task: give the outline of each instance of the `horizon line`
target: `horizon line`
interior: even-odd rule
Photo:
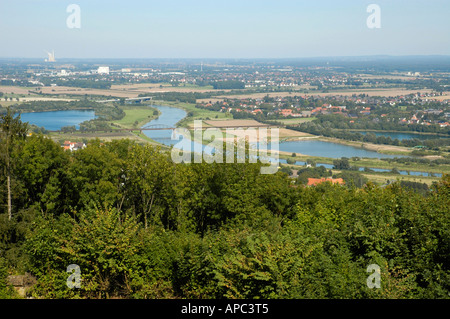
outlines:
[[[385,54],[373,54],[371,55],[341,55],[319,56],[290,57],[60,57],[56,59],[65,60],[82,60],[93,59],[116,60],[186,60],[199,60],[203,59],[208,60],[250,60],[248,59],[257,60],[287,60],[310,59],[344,58],[372,58],[377,57],[381,58],[386,57],[392,57],[396,58],[401,57],[450,57],[450,54],[409,54],[407,55],[403,54],[399,55]],[[26,59],[31,60],[40,59],[44,60],[46,57],[22,57],[18,56],[14,57],[8,56],[0,57],[0,59]]]

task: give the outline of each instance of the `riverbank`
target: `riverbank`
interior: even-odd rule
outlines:
[[[351,146],[363,149],[370,151],[374,151],[379,153],[391,155],[407,155],[405,156],[411,155],[412,150],[409,148],[401,146],[388,145],[382,144],[376,144],[358,141],[352,141],[335,138],[330,137],[320,136],[319,139],[320,140],[333,143]]]
[[[395,162],[389,163],[388,161],[382,160],[375,158],[355,158],[350,157],[349,162],[350,166],[362,167],[362,168],[366,167],[370,168],[391,170],[394,168],[404,171],[416,172],[420,172],[444,174],[450,174],[450,165],[437,165],[431,166],[427,164],[413,163],[408,164]],[[291,152],[287,152],[279,151],[279,157],[283,159],[293,158],[297,161],[305,162],[309,160],[318,163],[322,163],[332,165],[335,159],[326,157],[311,156],[299,153],[295,153],[293,157]]]
[[[450,165],[446,164],[423,163],[412,161],[399,162],[388,159],[383,159],[361,156],[354,156],[350,155],[346,156],[349,160],[350,166],[357,167],[363,169],[363,168],[388,170],[390,171],[394,169],[401,171],[405,174],[430,174],[450,174]],[[305,162],[308,161],[313,161],[317,163],[322,163],[330,165],[333,165],[334,158],[322,156],[314,156],[298,153],[300,152],[295,152],[295,157],[292,157],[297,161]],[[321,141],[355,147],[362,149],[361,146],[356,143],[348,143],[346,141],[330,138],[317,137],[316,138]],[[290,152],[280,152],[280,158],[286,159],[291,158],[294,152],[288,151]],[[426,157],[419,157],[424,158],[431,160],[440,159],[443,157],[441,156],[436,156],[432,157],[428,156]],[[365,148],[368,150],[377,151],[377,148]],[[298,139],[301,140],[309,140],[307,139]],[[405,151],[402,155],[406,153]]]

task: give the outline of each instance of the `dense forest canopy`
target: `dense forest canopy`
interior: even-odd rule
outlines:
[[[30,137],[18,137],[10,147],[12,218],[7,214],[6,167],[5,158],[0,156],[0,296],[6,298],[16,296],[6,283],[6,275],[30,272],[38,281],[29,293],[36,298],[389,298],[448,298],[450,289],[450,227],[448,218],[450,203],[450,176],[445,176],[428,191],[418,193],[397,183],[382,188],[367,182],[359,187],[326,183],[311,187],[292,183],[292,178],[282,171],[272,175],[260,175],[260,163],[206,164],[173,164],[169,153],[151,145],[140,145],[128,140],[108,142],[93,141],[84,149],[73,152],[65,151],[50,139],[38,134]],[[378,264],[381,270],[381,289],[371,289],[366,285],[369,264]],[[67,266],[77,264],[81,272],[81,287],[72,289],[67,286]],[[0,118],[0,124],[5,122],[6,114]],[[0,144],[5,143],[4,134],[0,138]],[[2,125],[3,134],[9,129]]]

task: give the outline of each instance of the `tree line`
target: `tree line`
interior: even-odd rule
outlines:
[[[352,124],[347,116],[340,114],[321,114],[316,116],[316,118],[313,122],[327,128],[357,130],[367,130],[390,131],[415,132],[418,133],[433,133],[445,135],[450,135],[450,128],[446,127],[442,128],[436,124],[431,125],[411,124],[400,124],[396,121],[391,119],[382,119],[375,117],[368,116],[355,119]],[[397,118],[401,117],[399,114]]]
[[[51,84],[55,84],[59,86],[75,87],[82,88],[105,89],[110,89],[112,82],[108,81],[96,79],[65,79],[49,78],[45,78],[43,77],[39,80],[46,86],[50,86]]]
[[[91,141],[87,148],[70,153],[43,135],[24,136],[21,132],[25,128],[19,119],[13,124],[9,113],[0,118],[0,144],[2,148],[0,163],[0,295],[4,298],[16,297],[5,281],[7,275],[28,272],[36,277],[37,282],[29,293],[36,298],[375,298],[448,298],[450,273],[450,240],[448,212],[450,201],[450,176],[445,176],[425,194],[414,192],[396,183],[383,188],[367,183],[363,188],[332,185],[327,182],[312,188],[294,184],[285,172],[268,175],[260,174],[261,163],[209,164],[205,163],[179,164],[172,162],[170,153],[151,145],[141,145],[129,140],[120,140],[109,142]],[[381,289],[371,289],[366,284],[368,264],[378,264],[381,270]],[[71,264],[79,265],[81,273],[81,287],[72,289],[67,286],[67,267]]]

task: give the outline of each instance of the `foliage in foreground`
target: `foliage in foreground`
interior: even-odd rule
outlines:
[[[25,138],[12,152],[13,172],[12,192],[13,218],[9,221],[5,205],[0,205],[0,298],[13,296],[5,280],[7,274],[31,272],[38,280],[30,294],[39,298],[388,298],[449,298],[450,235],[449,231],[450,177],[446,176],[427,193],[421,194],[402,187],[398,183],[382,188],[367,184],[361,188],[333,185],[326,183],[313,187],[294,185],[286,174],[260,175],[260,164],[173,164],[169,155],[154,147],[137,145],[127,140],[106,143],[94,142],[84,150],[68,153],[42,135]],[[372,263],[381,267],[381,289],[369,289],[366,283],[368,275],[366,269]],[[81,288],[68,289],[67,282],[67,265],[78,264],[81,272]],[[4,162],[0,162],[0,203],[6,203]]]

